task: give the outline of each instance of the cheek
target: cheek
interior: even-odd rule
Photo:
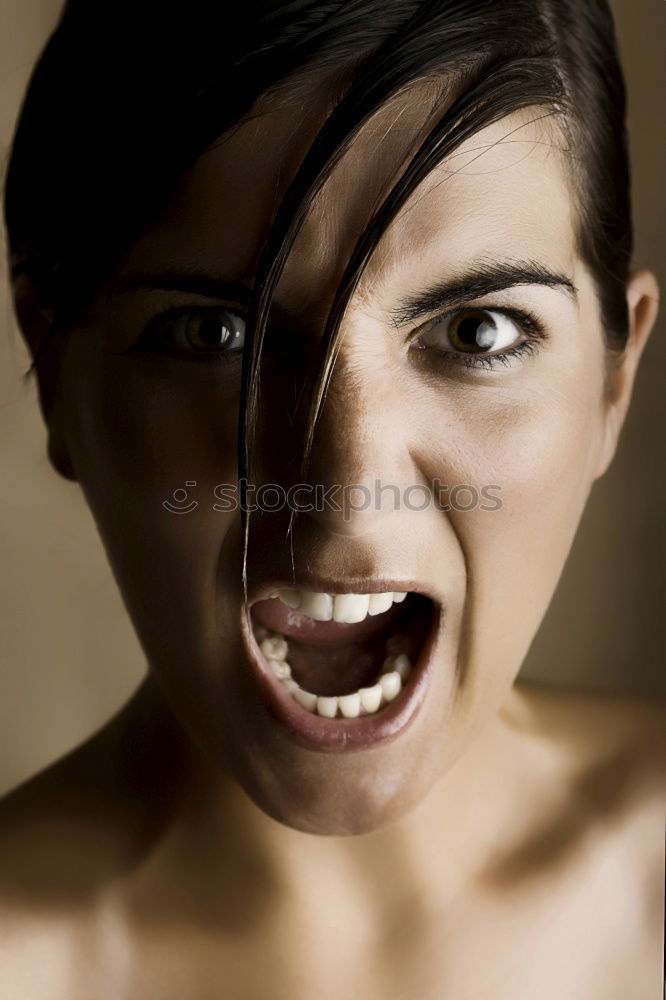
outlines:
[[[454,509],[440,517],[449,519],[445,530],[455,536],[465,567],[465,593],[462,611],[459,674],[463,687],[480,685],[479,697],[489,697],[492,691],[488,669],[499,685],[515,675],[549,603],[570,548],[592,481],[601,428],[601,379],[596,366],[552,369],[551,377],[511,388],[469,387],[451,394],[445,404],[438,400],[439,426],[447,429],[436,441],[430,433],[427,449],[428,475],[448,484],[469,483],[477,492],[480,502],[468,510]],[[483,509],[483,489],[490,487],[500,503],[496,510]],[[569,371],[591,373],[576,376]],[[469,494],[463,494],[463,502],[466,506]]]
[[[192,391],[196,373],[185,376],[189,388],[175,391],[175,377],[147,375],[141,364],[132,370],[130,363],[88,357],[79,361],[78,370],[86,375],[77,379],[77,364],[71,363],[67,384],[71,386],[70,433],[75,466],[129,612],[149,658],[157,663],[166,649],[172,662],[192,663],[193,652],[198,650],[205,660],[220,638],[214,634],[219,613],[220,572],[238,573],[222,555],[237,539],[238,511],[214,511],[216,486],[236,483],[236,435],[237,399],[213,390],[214,379],[199,379],[200,391]]]

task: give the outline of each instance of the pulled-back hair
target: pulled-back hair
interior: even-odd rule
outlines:
[[[627,336],[625,289],[632,247],[623,78],[617,56],[612,18],[605,0],[247,0],[238,5],[192,0],[185,6],[146,0],[70,0],[32,75],[18,122],[6,179],[5,214],[12,274],[26,273],[54,319],[46,340],[37,347],[29,373],[39,367],[47,341],[64,331],[168,203],[186,172],[209,147],[252,114],[258,101],[291,81],[328,74],[338,81],[338,98],[284,195],[260,256],[246,326],[239,425],[239,477],[249,478],[260,391],[259,360],[272,297],[286,260],[309,209],[331,171],[375,112],[420,80],[446,83],[447,101],[431,109],[432,127],[372,214],[349,259],[332,304],[320,344],[320,364],[312,374],[311,408],[302,452],[306,463],[318,413],[333,365],[341,320],[367,263],[383,232],[427,174],[468,137],[515,111],[531,107],[551,116],[565,142],[576,212],[578,253],[595,281],[608,350],[621,351]]]

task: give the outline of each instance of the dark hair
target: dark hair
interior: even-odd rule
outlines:
[[[307,462],[318,408],[327,387],[341,318],[380,236],[422,179],[466,138],[512,112],[529,107],[551,116],[566,144],[578,221],[578,252],[595,280],[607,343],[610,350],[621,350],[627,338],[625,291],[632,246],[623,79],[617,55],[612,18],[606,0],[250,0],[237,7],[203,0],[190,0],[186,7],[147,0],[70,0],[32,75],[17,127],[6,179],[5,214],[12,271],[29,275],[43,304],[53,310],[53,325],[46,340],[65,329],[171,197],[186,171],[209,146],[254,112],[257,100],[292,82],[325,73],[338,81],[337,100],[280,204],[260,258],[246,329],[239,427],[239,476],[249,476],[259,397],[259,359],[272,294],[304,217],[331,170],[375,111],[421,79],[440,81],[448,100],[432,103],[432,128],[370,219],[350,258],[331,307],[323,338],[304,450]],[[42,360],[43,343],[36,352],[29,374]]]

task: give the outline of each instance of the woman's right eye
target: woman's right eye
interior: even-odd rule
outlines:
[[[141,338],[143,347],[162,350],[177,356],[206,361],[230,360],[232,355],[240,355],[244,346],[245,320],[236,312],[228,308],[179,310],[170,314],[163,314],[151,322]]]

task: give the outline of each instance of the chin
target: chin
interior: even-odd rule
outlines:
[[[305,833],[323,836],[344,837],[355,836],[377,832],[403,819],[426,797],[433,782],[424,787],[417,787],[415,782],[405,780],[399,785],[377,782],[367,778],[361,780],[347,760],[348,773],[345,778],[339,775],[327,781],[316,775],[308,776],[285,783],[280,787],[261,781],[261,776],[239,775],[240,782],[257,807],[280,824]],[[367,769],[360,763],[360,769],[367,775]]]

